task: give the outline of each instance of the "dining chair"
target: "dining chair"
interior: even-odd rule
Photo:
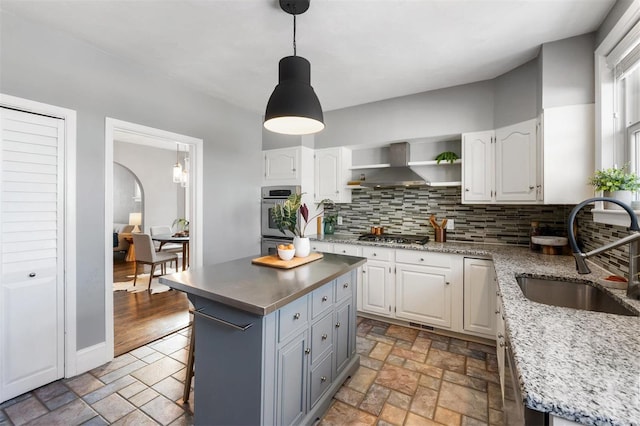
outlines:
[[[153,242],[149,234],[137,233],[132,233],[133,242],[136,252],[134,286],[136,285],[139,264],[146,264],[151,265],[151,269],[148,288],[150,289],[156,266],[161,264],[161,275],[166,274],[166,264],[172,261],[175,261],[175,269],[177,272],[178,266],[178,256],[174,253],[156,252]]]
[[[171,226],[161,225],[156,225],[149,228],[151,236],[158,235],[172,235],[173,233]],[[182,244],[171,243],[159,242],[156,251],[160,251],[164,249],[163,251],[182,252]]]

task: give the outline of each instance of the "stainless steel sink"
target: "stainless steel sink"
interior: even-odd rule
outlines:
[[[613,297],[604,291],[598,288],[585,283],[518,276],[516,279],[525,297],[533,301],[544,304],[563,307],[631,316],[640,316],[640,314],[626,307]]]

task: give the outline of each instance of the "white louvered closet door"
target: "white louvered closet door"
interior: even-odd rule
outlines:
[[[64,373],[64,210],[64,120],[1,108],[0,189],[1,215],[0,292],[0,402],[11,398],[63,377]]]

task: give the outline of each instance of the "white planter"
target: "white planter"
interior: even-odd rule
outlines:
[[[613,198],[622,202],[630,206],[633,200],[633,192],[625,190],[626,191],[614,191],[610,192],[606,191],[604,195],[607,197]],[[622,206],[612,203],[606,203],[606,208],[616,210],[623,210]]]
[[[310,254],[311,248],[310,243],[310,239],[307,237],[301,237],[295,236],[293,242],[295,249],[295,257],[306,257]]]

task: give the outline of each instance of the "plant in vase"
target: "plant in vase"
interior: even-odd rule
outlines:
[[[322,214],[322,211],[310,218],[309,215],[309,210],[306,204],[302,202],[302,194],[291,194],[284,203],[275,205],[272,211],[272,219],[280,231],[286,235],[286,229],[295,235],[293,243],[296,251],[295,257],[307,257],[310,253],[310,242],[309,238],[305,236],[306,229],[310,221]],[[298,223],[298,212],[305,224]]]
[[[335,230],[335,226],[337,221],[337,215],[327,215],[325,216],[324,217],[324,234],[329,235],[334,234]]]
[[[175,236],[181,237],[182,236],[189,236],[189,222],[187,219],[181,218],[176,218],[171,226],[176,228],[176,231]]]
[[[633,192],[640,190],[640,178],[634,173],[628,171],[628,164],[620,168],[615,167],[601,170],[597,170],[589,180],[589,184],[593,185],[597,191],[603,191],[605,197],[610,197],[630,205],[633,199]],[[608,208],[618,209],[622,208],[616,204],[608,203]]]

